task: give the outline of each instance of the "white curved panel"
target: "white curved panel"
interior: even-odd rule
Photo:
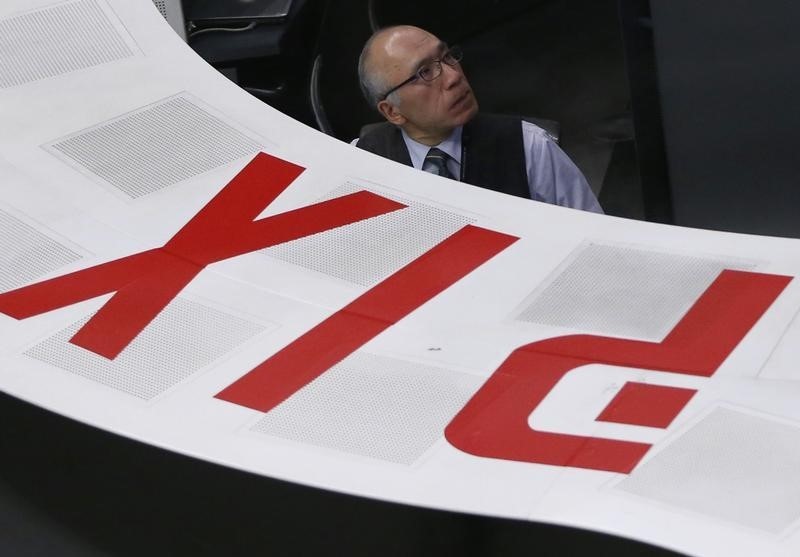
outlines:
[[[797,555],[800,512],[792,486],[800,424],[800,370],[790,362],[800,331],[793,321],[800,308],[800,242],[684,229],[589,214],[517,199],[431,176],[384,160],[311,130],[253,99],[208,67],[172,32],[151,2],[10,0],[0,7],[0,29],[32,28],[28,35],[0,34],[0,52],[14,63],[0,70],[0,226],[5,232],[0,305],[0,390],[68,416],[164,448],[263,475],[397,502],[570,525],[618,534],[696,555]],[[74,62],[50,69],[33,49],[36,34],[61,37]],[[49,15],[77,9],[77,25]],[[90,17],[104,23],[83,34]]]

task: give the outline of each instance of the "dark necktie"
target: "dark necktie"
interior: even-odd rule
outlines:
[[[449,156],[438,148],[431,148],[426,156],[422,166],[422,170],[448,178],[453,178],[447,167],[447,160]]]

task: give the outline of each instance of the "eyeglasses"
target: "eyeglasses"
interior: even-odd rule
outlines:
[[[384,100],[391,94],[402,87],[418,79],[428,82],[432,81],[438,78],[443,73],[442,63],[446,64],[449,66],[454,66],[460,62],[463,57],[463,52],[459,47],[455,46],[450,48],[442,54],[440,58],[431,60],[420,66],[416,72],[409,78],[392,88],[380,97],[380,100]]]

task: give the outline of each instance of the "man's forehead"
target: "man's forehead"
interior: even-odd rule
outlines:
[[[439,38],[421,29],[411,27],[395,30],[387,39],[384,46],[386,54],[396,65],[408,65],[415,66],[427,60],[434,58],[447,47]]]

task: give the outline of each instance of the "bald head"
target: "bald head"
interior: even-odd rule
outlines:
[[[434,41],[440,42],[435,36],[420,28],[408,25],[398,25],[381,29],[374,33],[364,45],[359,58],[358,69],[359,79],[362,91],[369,105],[375,108],[385,92],[391,88],[392,84],[388,82],[385,69],[387,65],[397,67],[401,60],[397,59],[402,56],[404,39],[409,39],[413,42],[417,42],[423,37],[428,37]]]
[[[454,57],[445,43],[429,32],[414,26],[401,25],[379,30],[366,42],[359,60],[359,76],[362,89],[370,105],[377,109],[389,122],[402,128],[411,138],[426,144],[436,144],[449,134],[456,126],[462,125],[471,119],[477,111],[477,102],[459,64],[460,56]]]

